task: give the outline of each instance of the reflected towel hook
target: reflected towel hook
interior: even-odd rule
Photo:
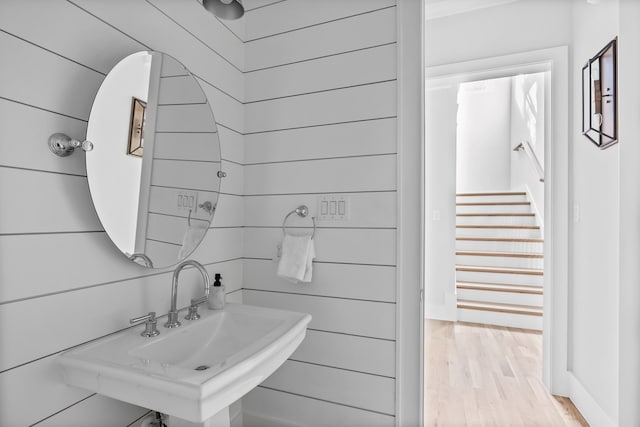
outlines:
[[[286,230],[286,222],[289,217],[294,213],[303,218],[308,216],[309,210],[306,205],[300,205],[300,206],[288,213],[285,217],[283,221],[282,228],[283,234],[287,235]],[[316,230],[316,226],[315,217],[311,217],[313,224],[313,232],[311,236],[312,240],[314,238]]]
[[[210,217],[211,216],[215,210],[215,206],[209,201],[206,201],[202,203],[197,206],[202,209],[208,213]],[[191,219],[192,209],[189,209],[188,220],[188,225],[190,228],[191,224]],[[194,218],[196,220],[205,221],[209,221],[208,219]]]

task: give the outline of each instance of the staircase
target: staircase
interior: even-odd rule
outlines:
[[[543,280],[543,242],[541,229],[525,192],[501,192],[497,193],[466,193],[457,195],[456,219],[456,276],[458,321],[497,325],[537,330],[542,330]]]

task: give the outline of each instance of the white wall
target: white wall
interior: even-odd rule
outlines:
[[[569,366],[574,379],[571,393],[578,406],[595,425],[614,425],[618,422],[619,388],[636,394],[619,402],[626,403],[626,425],[637,425],[637,411],[631,408],[631,402],[637,402],[637,385],[617,366],[620,359],[637,374],[637,357],[634,365],[629,357],[618,351],[621,345],[637,355],[637,348],[630,343],[637,334],[638,324],[626,325],[619,324],[619,319],[637,319],[628,305],[626,312],[618,314],[619,303],[623,296],[619,294],[619,275],[622,271],[630,281],[624,291],[635,296],[630,285],[638,270],[631,266],[631,256],[621,270],[619,249],[638,246],[627,239],[629,231],[621,228],[619,221],[621,216],[633,230],[637,221],[619,210],[621,206],[630,206],[632,212],[637,212],[637,200],[632,196],[621,197],[620,186],[631,174],[631,163],[619,155],[624,142],[604,151],[598,150],[580,134],[580,105],[581,101],[580,70],[584,62],[615,36],[619,32],[618,19],[627,18],[624,9],[638,18],[638,10],[628,2],[610,0],[592,4],[581,1],[522,1],[427,22],[427,65],[439,65],[568,44],[574,53],[570,64],[572,88],[570,103],[571,122],[569,168],[571,203],[579,207],[571,213],[573,218],[569,232],[570,248],[569,343]],[[630,35],[627,48],[631,50],[639,40],[629,17],[627,30]],[[624,343],[618,340],[618,330],[626,332]],[[620,129],[633,129],[634,125],[621,122]],[[629,169],[618,172],[619,164],[625,164]],[[628,97],[626,101],[637,107],[637,102]],[[628,138],[635,133],[629,130]]]
[[[247,13],[246,37],[247,69],[245,209],[245,280],[243,298],[247,303],[308,312],[313,316],[306,339],[292,357],[272,376],[242,399],[246,425],[264,426],[269,418],[276,425],[394,425],[396,413],[396,72],[396,2],[392,0],[353,2],[293,0],[278,3]],[[317,253],[311,285],[293,285],[275,276],[276,264],[271,261],[282,234],[280,227],[286,214],[300,204],[308,205],[312,215],[316,215],[318,196],[337,192],[351,199],[351,217],[345,222],[319,221],[315,239]],[[310,219],[290,218],[291,226],[310,227]]]
[[[510,145],[511,149],[522,141],[528,141],[540,165],[544,170],[545,140],[545,115],[549,113],[544,109],[547,102],[550,81],[548,72],[541,73],[523,74],[512,77],[511,116],[511,130]],[[528,192],[539,219],[544,222],[544,183],[540,182],[538,173],[525,151],[511,151],[511,171],[510,184],[512,190]]]
[[[458,193],[488,192],[509,190],[511,186],[511,141],[510,137],[511,123],[511,77],[460,84],[458,94],[457,130],[456,169],[456,188]]]
[[[570,180],[574,213],[571,234],[570,272],[571,270],[570,307],[571,341],[570,368],[576,378],[593,398],[612,422],[616,423],[618,415],[618,344],[619,242],[620,231],[619,214],[620,181],[618,172],[620,144],[602,151],[581,135],[581,69],[585,62],[618,34],[618,1],[609,1],[591,4],[577,0],[574,4],[574,39],[573,46],[574,58],[571,77],[573,81],[573,124],[571,130],[571,166]]]
[[[548,76],[548,72],[543,73],[521,74],[512,77],[511,112],[511,139],[514,144],[522,140],[527,140],[544,168],[545,119],[545,89],[548,84],[544,81]]]
[[[429,318],[456,321],[455,246],[456,206],[456,165],[457,105],[458,84],[428,80],[425,93],[425,141],[438,141],[425,144],[425,236],[425,264],[424,271],[425,293],[425,316]]]
[[[196,206],[208,200],[215,206],[217,202],[220,179],[215,175],[220,169],[220,143],[210,104],[196,79],[171,57],[165,56],[162,62],[162,69],[158,79],[157,118],[153,135],[153,151],[149,152],[152,167],[149,188],[145,241],[145,254],[159,267],[170,265],[186,257],[195,247],[189,243],[195,237],[204,235],[209,225],[209,214]],[[190,221],[188,211],[177,209],[178,194],[196,194]],[[191,228],[191,239],[186,236]]]
[[[427,21],[426,30],[426,63],[427,67],[496,56],[570,44],[572,15],[571,1],[563,0],[522,0],[507,4]]]
[[[637,71],[640,67],[640,56],[636,54],[640,48],[640,26],[636,25],[640,17],[640,2],[624,1],[619,3],[619,85],[625,89],[619,92],[619,97],[620,167],[620,242],[619,336],[619,425],[624,426],[640,425],[640,380],[640,342],[637,338],[640,334],[640,311],[637,303],[640,299],[640,264],[637,259],[640,252],[640,220],[640,198],[637,192],[637,184],[640,180],[640,170],[637,166],[637,160],[640,156],[640,145],[638,141],[640,133],[640,101],[640,85],[637,78]]]
[[[241,202],[244,121],[241,101],[244,97],[242,44],[217,20],[203,13],[198,3],[164,0],[116,2],[8,0],[0,3],[0,49],[4,57],[0,73],[0,380],[0,425],[127,425],[147,411],[65,385],[54,362],[58,352],[130,326],[127,319],[154,310],[161,314],[168,311],[172,269],[149,270],[127,260],[107,238],[94,212],[88,190],[83,152],[62,159],[52,155],[45,144],[50,133],[63,132],[80,139],[85,135],[91,103],[106,73],[125,55],[147,49],[164,51],[180,60],[198,76],[214,110],[221,136],[224,169],[230,174],[221,187],[220,212],[194,258],[205,264],[210,273],[221,272],[230,293],[242,287],[242,230],[243,206]],[[184,306],[202,291],[197,272],[184,271],[177,305]],[[61,27],[61,20],[74,24]]]
[[[131,116],[132,96],[147,104],[152,60],[152,56],[146,52],[140,52],[126,58],[116,64],[110,77],[103,81],[92,105],[92,113],[93,119],[88,126],[86,138],[94,144],[93,150],[86,154],[86,166],[92,177],[91,184],[94,194],[92,199],[97,212],[102,215],[100,219],[103,226],[111,232],[111,239],[121,251],[131,254],[135,253],[136,231],[139,209],[139,199],[143,157],[126,155],[126,143],[129,139]],[[113,170],[118,170],[119,174],[114,174]]]
[[[245,421],[259,423],[270,418],[308,424],[394,425],[399,407],[415,400],[416,389],[399,403],[396,363],[397,344],[396,273],[397,33],[395,0],[325,3],[305,0],[248,2],[244,20],[224,24],[204,13],[197,2],[178,3],[171,0],[131,1],[124,4],[84,0],[47,2],[41,15],[33,16],[31,2],[4,1],[0,20],[2,49],[12,61],[0,71],[2,86],[2,195],[18,205],[3,204],[0,226],[3,260],[1,305],[3,365],[0,369],[1,424],[87,425],[95,422],[95,414],[114,414],[107,423],[126,425],[145,411],[64,385],[53,363],[57,352],[128,326],[129,317],[152,310],[167,311],[171,270],[146,270],[125,260],[108,240],[92,210],[81,153],[61,161],[42,148],[49,134],[59,130],[82,137],[93,95],[107,72],[121,57],[141,49],[159,49],[177,58],[197,76],[214,110],[222,145],[222,167],[230,176],[222,182],[220,205],[209,233],[193,257],[207,264],[210,273],[221,272],[233,297],[243,293],[246,302],[310,312],[315,317],[304,344],[278,372],[244,399]],[[344,223],[319,222],[313,285],[299,288],[277,279],[272,257],[285,213],[303,202],[315,213],[318,194],[343,193],[351,199],[351,218]],[[196,273],[185,271],[178,306],[201,291]],[[57,264],[47,251],[54,248],[78,255],[73,269]],[[36,336],[35,326],[45,323],[59,333],[25,346],[22,336]],[[74,23],[74,30],[54,29],[48,16],[63,16]],[[22,273],[35,260],[41,264],[26,285]],[[412,289],[411,310],[418,306],[416,283],[405,286]],[[416,365],[402,364],[407,373],[419,368],[416,355],[407,355]],[[45,202],[54,214],[43,218],[38,211]],[[23,120],[38,124],[25,130],[15,124]],[[18,151],[8,146],[15,140],[27,141]],[[92,35],[91,44],[77,37],[78,31]],[[417,344],[416,324],[406,328]],[[22,312],[36,313],[29,321],[22,321]],[[23,181],[20,190],[7,182]]]

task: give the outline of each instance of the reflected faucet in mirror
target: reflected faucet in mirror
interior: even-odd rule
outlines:
[[[141,265],[146,267],[153,268],[153,263],[150,258],[146,255],[145,254],[133,253],[135,254],[128,255],[128,258],[133,261]]]

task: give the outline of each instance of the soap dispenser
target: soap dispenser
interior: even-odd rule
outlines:
[[[217,273],[216,272],[214,282],[209,295],[208,304],[208,309],[223,309],[225,304],[225,287],[221,283],[221,274]]]

